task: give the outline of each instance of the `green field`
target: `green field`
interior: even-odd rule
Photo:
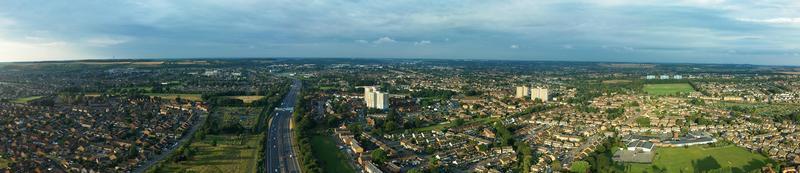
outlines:
[[[626,172],[720,172],[727,172],[740,173],[760,171],[760,168],[771,162],[768,158],[756,153],[752,153],[743,148],[732,145],[727,146],[710,148],[696,146],[685,148],[681,147],[673,148],[659,148],[655,149],[656,155],[652,164],[628,164],[625,166]]]
[[[243,146],[242,141],[237,135],[208,135],[205,140],[194,142],[189,147],[197,147],[197,153],[190,160],[173,163],[165,164],[164,168],[159,171],[168,172],[186,172],[209,173],[251,173],[257,171],[258,161],[258,148],[261,146],[258,140],[263,137],[260,135],[250,135],[245,137]],[[217,140],[217,146],[212,146],[213,140]]]
[[[320,135],[316,135],[311,137],[311,144],[313,152],[320,162],[321,164],[321,168],[326,172],[347,173],[351,173],[355,172],[348,162],[347,156],[340,150],[338,148],[333,138],[329,136]]]
[[[194,101],[202,101],[201,94],[175,94],[157,93],[147,93],[143,94],[146,95],[156,97],[160,97],[166,99],[174,99],[180,97],[180,98],[189,100]]]
[[[646,84],[643,89],[645,92],[651,95],[658,95],[656,96],[669,95],[679,93],[684,93],[693,92],[694,90],[692,86],[686,83],[676,83],[672,84]]]
[[[33,97],[28,97],[20,98],[12,100],[13,103],[18,103],[22,104],[27,103],[33,100],[41,98],[43,96],[31,96]]]

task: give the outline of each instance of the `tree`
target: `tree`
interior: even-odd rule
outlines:
[[[374,161],[378,164],[382,165],[388,158],[387,153],[382,149],[375,149],[371,154],[372,157]]]
[[[573,163],[570,169],[571,172],[580,173],[584,173],[588,172],[589,168],[590,168],[590,164],[588,162],[584,161],[577,161]]]
[[[561,162],[559,160],[555,160],[550,164],[552,165],[550,165],[552,169],[556,172],[562,171],[560,170],[562,169]]]

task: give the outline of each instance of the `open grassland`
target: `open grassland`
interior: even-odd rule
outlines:
[[[325,172],[348,173],[353,173],[355,172],[349,163],[346,155],[339,149],[331,136],[319,135],[314,135],[311,139],[311,144],[313,152],[320,162],[321,163],[321,167]]]
[[[686,83],[675,83],[673,84],[646,84],[644,87],[644,91],[649,94],[652,95],[657,95],[659,96],[664,95],[668,95],[680,93],[684,93],[693,92],[694,90],[691,85],[690,85]]]
[[[242,100],[244,103],[252,103],[254,101],[264,98],[264,96],[250,95],[252,96],[227,96],[227,98],[236,99]]]
[[[743,148],[732,145],[710,148],[697,146],[685,148],[684,147],[672,148],[659,148],[655,149],[656,155],[652,164],[628,164],[625,166],[626,172],[720,172],[745,173],[760,171],[760,168],[771,162],[768,158],[756,153],[752,153]]]
[[[28,97],[20,98],[12,100],[13,103],[17,103],[24,104],[37,99],[42,98],[42,96],[30,96],[32,97]]]
[[[257,171],[258,154],[259,142],[261,135],[249,135],[242,139],[239,138],[238,135],[208,135],[205,140],[194,142],[189,146],[193,148],[197,148],[197,153],[190,159],[176,163],[166,164],[162,171],[167,172],[186,172],[209,173],[252,173]],[[217,145],[213,146],[215,140]]]
[[[159,93],[147,93],[143,94],[146,95],[154,97],[160,97],[166,99],[175,99],[179,97],[182,99],[185,99],[193,101],[202,101],[201,94],[177,94]]]

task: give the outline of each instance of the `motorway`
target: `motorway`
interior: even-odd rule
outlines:
[[[266,155],[265,160],[268,173],[300,173],[299,164],[292,143],[293,134],[290,128],[290,122],[292,118],[294,106],[300,89],[302,84],[300,81],[295,79],[288,94],[284,98],[280,106],[275,109],[274,114],[269,122],[268,137],[266,141]]]

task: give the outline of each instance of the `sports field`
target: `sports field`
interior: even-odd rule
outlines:
[[[682,147],[672,148],[659,148],[655,149],[656,155],[652,164],[626,164],[625,168],[627,172],[721,172],[744,173],[758,171],[762,167],[771,162],[768,158],[756,153],[752,153],[743,148],[732,145],[710,148],[697,146],[686,148]]]
[[[679,93],[684,93],[693,92],[694,90],[692,86],[686,83],[675,83],[673,84],[646,84],[643,89],[645,92],[651,95],[659,95],[657,96],[665,95],[669,95]]]
[[[190,147],[197,147],[198,151],[193,157],[186,161],[182,161],[178,163],[167,163],[162,171],[167,172],[186,172],[209,173],[251,173],[257,171],[258,153],[260,135],[253,135],[245,136],[246,140],[239,139],[239,136],[227,135],[208,135],[205,140],[192,143]],[[212,142],[216,140],[217,146],[212,146]]]
[[[331,136],[316,135],[311,138],[311,144],[314,155],[317,157],[321,164],[321,168],[326,172],[347,173],[351,173],[355,172],[348,162],[346,155],[339,149]]]

